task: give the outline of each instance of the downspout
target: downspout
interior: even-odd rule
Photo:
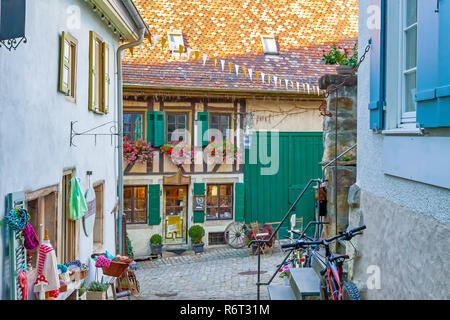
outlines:
[[[123,233],[123,210],[124,212],[123,195],[124,188],[123,181],[123,83],[122,78],[123,74],[122,69],[122,54],[124,50],[141,45],[144,39],[145,33],[147,29],[142,22],[138,31],[139,39],[135,42],[124,44],[117,49],[116,60],[117,58],[117,71],[118,75],[117,80],[117,108],[118,130],[118,152],[117,156],[118,164],[118,189],[117,187],[119,205],[117,226],[118,234],[118,251],[122,256],[124,252],[122,235]],[[138,13],[135,12],[134,20],[139,20],[141,19]],[[131,5],[130,3],[125,1],[125,4]]]

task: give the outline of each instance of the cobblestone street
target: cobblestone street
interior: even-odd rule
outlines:
[[[233,249],[229,247],[206,248],[204,253],[194,255],[192,251],[188,251],[179,256],[166,257],[151,261],[137,262],[136,276],[140,283],[141,293],[136,298],[140,300],[169,299],[176,300],[180,299],[195,300],[221,299],[226,300],[254,300],[258,297],[256,284],[257,278],[256,272],[249,272],[257,270],[257,256],[250,255],[250,249]],[[275,248],[273,256],[270,252],[261,256],[261,281],[267,281],[274,272],[276,267],[283,259],[283,255],[279,248]],[[268,300],[267,287],[261,286],[261,300]],[[282,283],[282,279],[277,275],[271,283]],[[251,274],[239,274],[246,271]]]

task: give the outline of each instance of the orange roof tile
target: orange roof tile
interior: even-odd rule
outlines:
[[[182,32],[185,46],[200,51],[200,57],[196,63],[192,53],[188,62],[186,57],[179,58],[178,52],[171,56],[167,43],[163,51],[160,40],[154,48],[148,38],[140,48],[135,48],[132,53],[127,50],[124,62],[124,84],[145,86],[255,90],[280,90],[280,86],[275,87],[255,80],[255,71],[273,75],[302,83],[317,84],[317,80],[322,74],[334,71],[334,67],[324,65],[322,61],[322,51],[334,43],[341,43],[351,47],[358,37],[358,0],[192,0],[134,0],[135,4],[148,26],[151,33],[161,37],[172,31]],[[275,35],[279,49],[279,55],[265,55],[263,49],[260,35]],[[237,76],[234,67],[232,73],[228,72],[228,61],[253,71],[253,81],[244,77],[242,68]],[[225,72],[221,71],[220,59],[226,60]],[[203,66],[202,58],[204,53],[208,55],[207,65]],[[213,56],[218,58],[216,71],[213,69]],[[290,91],[295,89],[289,83]],[[281,88],[285,88],[284,79]]]

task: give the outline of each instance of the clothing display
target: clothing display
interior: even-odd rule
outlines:
[[[39,248],[38,261],[37,272],[37,276],[36,280],[34,284],[34,292],[49,291],[53,291],[59,289],[60,286],[58,273],[57,262],[55,251],[51,245],[48,241],[44,241],[44,242]]]
[[[32,250],[37,247],[39,246],[39,242],[38,238],[34,229],[30,223],[29,222],[23,230],[22,229],[22,234],[24,238],[24,245],[27,250]]]
[[[80,186],[78,178],[74,177],[69,181],[70,187],[69,204],[69,212],[70,210],[69,216],[71,220],[78,220],[82,218],[86,214],[88,210],[85,198]]]
[[[28,282],[27,275],[24,271],[20,271],[18,278],[19,285],[21,289],[22,293],[22,300],[28,300]]]

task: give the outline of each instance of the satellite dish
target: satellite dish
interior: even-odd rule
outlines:
[[[96,201],[95,192],[92,188],[88,187],[90,188],[86,191],[85,196],[86,202],[88,209],[87,213],[83,216],[83,225],[84,233],[89,237],[91,233],[92,234],[94,226],[95,221],[96,209]]]

